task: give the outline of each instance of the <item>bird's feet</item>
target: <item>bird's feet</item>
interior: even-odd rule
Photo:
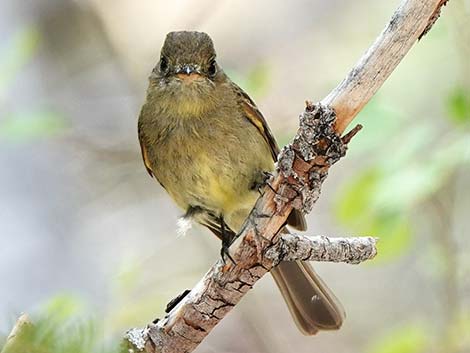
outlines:
[[[220,253],[224,264],[226,263],[226,258],[227,258],[235,265],[237,264],[236,263],[230,254],[229,250],[230,246],[236,238],[231,231],[226,229],[226,226],[222,215],[219,219],[221,231],[222,245]]]
[[[237,264],[230,254],[229,248],[230,246],[230,244],[223,241],[222,240],[222,245],[220,253],[221,256],[224,264],[226,263],[226,259],[228,258],[235,266]]]
[[[267,187],[272,190],[275,194],[276,192],[272,186],[271,187],[270,181],[274,175],[270,172],[264,171],[262,171],[259,179],[255,180],[251,188],[253,190],[257,190],[260,195],[263,196],[265,187]]]

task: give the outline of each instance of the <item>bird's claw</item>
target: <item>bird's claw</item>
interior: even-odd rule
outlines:
[[[226,264],[226,258],[227,258],[234,264],[232,265],[237,265],[237,264],[230,254],[229,247],[230,247],[230,243],[224,242],[223,240],[221,249],[220,254],[222,258],[223,263]]]

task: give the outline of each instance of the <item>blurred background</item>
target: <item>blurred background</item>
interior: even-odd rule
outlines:
[[[20,312],[28,312],[36,322],[45,322],[43,335],[35,343],[55,347],[41,352],[103,352],[109,350],[127,328],[141,326],[163,315],[165,304],[183,290],[192,287],[218,257],[220,242],[204,229],[195,226],[186,237],[176,237],[176,220],[182,213],[143,168],[136,132],[137,117],[145,96],[148,75],[156,63],[165,34],[171,30],[194,29],[208,32],[213,38],[222,68],[256,100],[282,146],[294,135],[305,99],[320,100],[335,87],[383,28],[400,1],[236,0],[216,1],[164,0],[55,0],[25,1],[1,0],[0,13],[0,337],[7,335]],[[375,260],[363,265],[320,264],[316,267],[347,309],[347,319],[342,330],[305,338],[298,332],[270,276],[265,276],[200,346],[196,352],[330,352],[401,353],[436,352],[449,353],[470,352],[470,75],[470,0],[452,0],[431,32],[412,50],[358,118],[365,128],[352,142],[347,157],[333,168],[324,186],[322,197],[308,218],[310,235],[371,235],[380,237],[379,255]]]

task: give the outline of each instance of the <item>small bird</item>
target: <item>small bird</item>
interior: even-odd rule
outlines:
[[[230,80],[218,64],[212,39],[204,32],[177,31],[167,35],[161,51],[160,59],[150,75],[146,100],[141,110],[138,123],[138,133],[143,160],[148,173],[156,179],[185,213],[184,218],[194,220],[211,230],[222,242],[222,252],[228,255],[228,249],[259,196],[258,189],[265,183],[266,174],[274,170],[279,148],[264,118],[253,101],[243,90]],[[321,330],[339,329],[344,319],[344,310],[334,295],[308,263],[300,262],[283,262],[271,271],[278,286],[300,331],[306,335],[312,335]],[[305,217],[297,210],[293,210],[287,221],[288,225],[300,230],[306,230]]]

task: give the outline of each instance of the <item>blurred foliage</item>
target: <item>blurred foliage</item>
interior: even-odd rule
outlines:
[[[98,319],[85,313],[90,312],[89,308],[78,298],[68,295],[59,295],[44,305],[31,324],[24,327],[11,343],[5,345],[6,335],[0,338],[0,353],[117,353],[125,350],[122,344],[122,332],[109,333],[104,329],[106,318]],[[365,353],[419,353],[428,351],[432,344],[437,351],[445,352],[451,346],[457,350],[463,351],[470,346],[470,338],[468,334],[470,327],[470,315],[462,315],[453,327],[449,328],[450,335],[447,340],[443,340],[440,334],[436,334],[431,328],[420,322],[403,325],[372,341]],[[435,343],[430,337],[437,339]]]
[[[448,345],[454,348],[453,351],[460,352],[468,352],[470,349],[470,312],[464,312],[458,317],[456,322],[455,322],[454,326],[449,329],[449,340]]]
[[[383,337],[379,338],[367,351],[369,353],[419,353],[425,351],[428,340],[427,330],[421,324],[408,324],[400,327],[390,332]]]
[[[379,245],[378,260],[388,260],[403,253],[410,248],[413,233],[411,219],[411,213],[420,203],[429,198],[446,184],[450,175],[460,166],[470,161],[470,131],[453,128],[454,124],[448,129],[429,124],[426,119],[405,119],[400,113],[388,108],[377,96],[361,114],[358,120],[364,123],[365,129],[352,144],[351,151],[364,161],[357,174],[353,176],[339,190],[335,207],[336,216],[341,223],[350,228],[356,233],[376,236],[380,238]],[[463,122],[470,114],[470,101],[465,91],[459,89],[451,93],[448,100],[449,120]]]
[[[381,172],[378,168],[368,168],[350,181],[347,186],[341,197],[340,203],[336,210],[339,220],[344,223],[358,228],[362,230],[363,234],[380,235],[380,240],[378,244],[379,253],[381,258],[387,258],[399,252],[409,244],[411,233],[409,221],[402,213],[392,207],[380,206],[374,207],[370,205],[374,202],[374,198],[382,186],[381,181],[385,179]]]
[[[266,94],[270,86],[270,82],[271,72],[269,65],[265,62],[260,62],[251,68],[247,73],[243,75],[235,71],[227,70],[227,75],[235,82],[245,91],[247,92],[250,97],[257,99],[261,97]]]
[[[80,298],[70,294],[57,295],[39,308],[33,318],[33,325],[25,330],[20,339],[15,339],[15,344],[2,352],[2,347],[5,343],[6,334],[0,334],[0,353],[113,353],[120,352],[124,348],[120,347],[125,330],[131,327],[143,326],[154,319],[153,315],[162,311],[169,297],[161,293],[161,289],[152,287],[148,288],[148,283],[141,276],[142,271],[137,261],[129,261],[122,264],[119,274],[115,279],[111,300],[107,301],[106,308],[92,309]],[[179,279],[172,278],[167,281],[168,286],[172,287],[171,281],[176,281],[175,286],[179,287]],[[147,285],[145,290],[140,290],[143,282]]]
[[[357,118],[366,127],[357,138],[352,141],[349,154],[358,156],[357,174],[351,177],[338,194],[336,214],[343,224],[359,234],[366,234],[380,237],[378,259],[392,259],[408,250],[414,239],[412,213],[421,203],[447,184],[454,170],[470,160],[470,137],[468,129],[470,118],[470,92],[461,86],[453,88],[446,100],[445,115],[441,126],[432,126],[429,121],[436,123],[436,119],[409,118],[394,105],[388,103],[378,95]],[[14,353],[48,353],[117,352],[117,347],[112,344],[120,341],[123,329],[148,322],[164,307],[169,297],[161,291],[176,292],[185,281],[184,274],[163,279],[154,272],[151,279],[144,279],[137,261],[130,261],[121,269],[112,297],[101,312],[68,295],[59,296],[51,300],[34,315],[34,324],[19,341]],[[4,105],[5,96],[39,53],[43,41],[47,40],[35,27],[29,26],[19,31],[0,47],[0,141],[23,143],[60,134],[67,125],[66,119],[55,111],[35,106],[17,107]],[[458,347],[462,353],[470,346],[470,315],[462,315],[449,329],[449,335],[443,332],[434,332],[431,326],[443,318],[436,316],[432,322],[406,324],[378,339],[366,352],[371,353],[418,353],[426,350],[450,353],[449,346]],[[244,72],[228,72],[231,78],[257,100],[266,94],[272,82],[270,62],[261,62]],[[56,21],[59,25],[51,28],[65,32],[64,22],[71,31],[83,34],[84,27],[75,28],[65,15],[63,21]],[[446,28],[440,22],[424,45],[437,35],[444,36]],[[376,329],[388,329],[391,320],[383,320],[383,325]],[[138,57],[132,49],[132,66],[137,62]],[[91,67],[93,80],[98,77],[96,67]],[[450,81],[454,74],[445,72],[445,82]],[[443,346],[442,351],[431,345],[440,341]],[[0,352],[6,336],[0,334]],[[130,34],[131,25],[122,27]],[[58,4],[53,4],[54,11],[43,12],[57,12]],[[336,70],[336,62],[327,63]],[[293,55],[289,47],[284,52]],[[74,101],[63,100],[64,105]],[[410,84],[409,90],[418,87]],[[116,92],[109,88],[109,95]],[[162,284],[155,287],[154,281]],[[440,45],[441,51],[448,50]],[[38,94],[40,101],[45,98]],[[66,43],[76,43],[72,39]],[[381,296],[380,302],[387,300]],[[37,64],[34,69],[43,67]]]
[[[112,304],[108,312],[100,312],[93,310],[77,297],[66,294],[58,295],[40,307],[37,314],[33,315],[32,324],[27,326],[20,330],[21,334],[12,341],[7,343],[7,334],[0,334],[0,353],[117,353],[122,351],[129,352],[123,345],[124,330],[140,325],[144,325],[151,320],[148,316],[149,312],[153,313],[165,306],[165,300],[160,301],[158,293],[152,292],[148,293],[141,299],[135,301],[135,293],[128,288],[129,283],[125,283],[126,288],[119,299]],[[123,281],[127,282],[130,272],[135,274],[131,268],[124,276]],[[114,293],[119,298],[118,291]]]
[[[84,315],[84,308],[83,303],[73,297],[63,295],[55,298],[45,305],[38,318],[33,319],[33,324],[23,326],[18,335],[4,347],[8,347],[1,353],[99,353],[106,353],[117,352],[118,348],[116,344],[107,343],[104,335],[103,330],[98,321]]]
[[[170,296],[180,290],[180,281],[184,281],[183,277],[174,278],[169,276],[169,278],[161,277],[158,279],[164,283],[168,292],[162,290],[158,287],[152,286],[147,279],[141,277],[144,272],[142,262],[135,258],[130,258],[123,261],[120,266],[117,276],[114,278],[112,291],[113,295],[112,299],[109,303],[106,318],[106,327],[111,330],[124,330],[132,327],[145,325],[154,319],[160,312],[163,316],[163,311]],[[152,278],[152,281],[157,279]]]
[[[66,125],[64,117],[56,113],[47,110],[36,108],[24,111],[4,112],[1,99],[0,102],[0,112],[2,112],[0,119],[0,139],[5,141],[14,142],[24,142],[41,137],[48,137],[56,134],[61,131]],[[40,40],[40,33],[33,27],[27,27],[15,34],[7,47],[0,51],[0,99],[17,77],[21,75],[21,71],[33,58],[37,53]]]
[[[470,126],[470,93],[461,87],[457,87],[449,96],[447,105],[448,111],[448,116],[451,121],[460,126],[465,125],[468,127]]]
[[[16,78],[20,71],[32,58],[37,51],[40,40],[40,33],[35,27],[26,27],[15,34],[9,44],[0,51],[0,96],[10,83]]]
[[[7,140],[13,142],[25,142],[36,138],[52,136],[62,131],[66,126],[64,118],[57,114],[46,110],[42,111],[36,111],[14,114],[5,118],[0,121],[0,138],[3,140]]]
[[[436,332],[436,329],[421,322],[417,322],[400,326],[392,330],[375,340],[366,351],[368,353],[417,353],[430,351],[447,353],[450,352],[467,352],[470,345],[470,313],[463,313],[453,322],[451,327],[447,327],[447,332],[440,331]]]

